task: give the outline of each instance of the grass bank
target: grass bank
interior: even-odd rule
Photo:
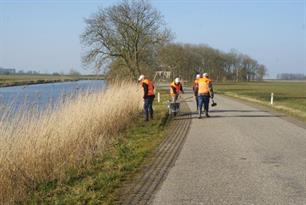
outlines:
[[[306,81],[293,82],[289,81],[263,81],[261,82],[245,82],[235,83],[231,82],[225,83],[219,83],[215,84],[214,88],[216,92],[230,96],[239,98],[250,101],[281,111],[285,112],[302,120],[306,122]],[[274,93],[274,103],[272,107],[270,104],[271,93]]]
[[[58,104],[56,110],[48,109],[43,112],[33,109],[29,111],[20,112],[14,119],[8,119],[4,118],[0,119],[0,204],[8,204],[26,200],[28,195],[39,188],[42,183],[49,182],[52,184],[55,180],[59,183],[67,180],[67,170],[78,170],[83,167],[87,167],[96,156],[100,156],[104,154],[107,146],[119,132],[131,124],[131,122],[139,117],[139,113],[142,109],[142,92],[136,84],[124,83],[123,84],[110,86],[106,91],[97,93],[84,93]]]
[[[45,183],[41,183],[26,204],[100,204],[114,204],[119,198],[118,190],[123,183],[137,171],[141,165],[146,159],[155,149],[165,137],[165,125],[167,118],[167,110],[165,104],[165,95],[162,95],[162,103],[155,102],[155,119],[148,122],[144,122],[142,114],[139,114],[127,128],[118,133],[116,138],[114,138],[102,155],[98,155],[89,163],[77,169],[69,169],[66,173],[66,177],[63,181],[55,180],[49,181]]]
[[[63,82],[67,81],[88,80],[95,80],[99,79],[100,80],[104,78],[102,76],[84,75],[77,76],[65,75],[0,75],[0,87],[20,86],[21,85],[41,84],[48,83]]]

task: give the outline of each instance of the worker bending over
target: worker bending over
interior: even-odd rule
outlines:
[[[201,109],[202,111],[202,107],[204,104],[204,108],[206,117],[210,117],[208,113],[209,109],[209,99],[214,97],[214,94],[212,86],[212,82],[209,78],[207,73],[204,73],[202,77],[203,78],[199,78],[198,83],[198,106],[199,120],[201,117],[201,113],[202,115]]]
[[[179,78],[175,78],[175,79],[170,85],[170,94],[172,98],[172,101],[174,104],[177,100],[180,93],[184,93],[182,84],[181,83]]]
[[[149,121],[149,115],[152,120],[153,118],[153,102],[155,97],[154,90],[154,86],[152,82],[153,81],[151,81],[143,75],[140,75],[138,81],[141,82],[143,89],[144,108],[145,116],[145,121]]]

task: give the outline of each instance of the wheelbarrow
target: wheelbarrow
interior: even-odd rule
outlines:
[[[169,111],[169,115],[171,115],[175,116],[179,113],[180,109],[180,103],[178,102],[173,102],[169,101],[168,105]]]

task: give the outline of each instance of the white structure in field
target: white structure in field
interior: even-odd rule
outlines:
[[[168,84],[170,82],[171,78],[171,71],[156,71],[154,76],[153,81],[157,89],[160,85],[161,87],[161,81],[163,81],[163,82]],[[160,94],[158,91],[157,96],[158,104],[160,101]]]
[[[156,70],[155,75],[153,79],[153,80],[155,83],[157,79],[159,81],[164,80],[170,80],[171,76],[171,71],[157,71]]]

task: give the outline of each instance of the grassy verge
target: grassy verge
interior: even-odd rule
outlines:
[[[40,184],[37,189],[32,195],[31,199],[26,202],[29,204],[111,204],[117,199],[116,189],[120,187],[125,179],[134,173],[165,137],[165,126],[167,110],[165,104],[167,95],[162,94],[162,102],[158,104],[155,100],[155,119],[144,123],[142,114],[127,128],[118,134],[118,136],[113,140],[104,154],[95,158],[88,164],[78,169],[70,169],[66,174],[65,180],[60,182],[55,180]]]
[[[104,79],[103,76],[83,75],[78,76],[64,75],[13,75],[0,75],[0,87],[18,86],[21,85],[40,84],[49,83],[62,82],[67,81],[88,80],[99,80]]]
[[[226,83],[218,83],[214,86],[217,93],[223,94],[234,97],[260,104],[273,109],[284,112],[290,115],[298,118],[306,122],[306,82],[275,81],[265,81],[263,82],[256,82]],[[272,107],[270,104],[271,93],[274,93],[274,103]]]

